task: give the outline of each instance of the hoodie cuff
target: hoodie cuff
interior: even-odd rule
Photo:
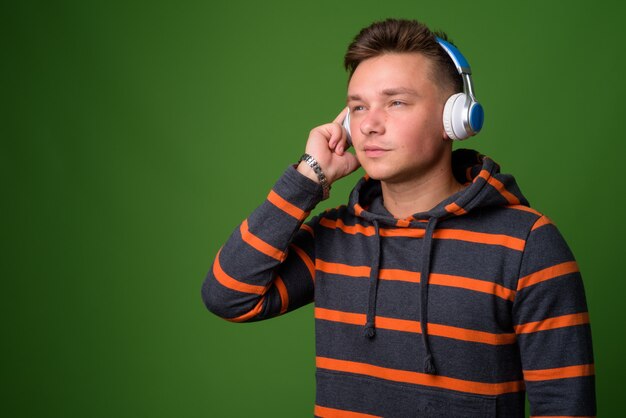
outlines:
[[[323,195],[323,191],[321,185],[298,172],[295,165],[290,165],[275,184],[273,190],[284,199],[306,212],[310,212],[322,199]]]

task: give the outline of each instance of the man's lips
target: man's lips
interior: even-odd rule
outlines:
[[[375,146],[366,146],[364,149],[365,155],[368,157],[376,157],[381,156],[384,154],[388,151],[387,149]]]

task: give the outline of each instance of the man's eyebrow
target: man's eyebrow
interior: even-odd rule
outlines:
[[[390,88],[382,90],[381,94],[385,96],[394,96],[403,94],[416,96],[420,95],[414,90],[409,88],[401,87],[396,88]],[[347,100],[350,101],[360,101],[363,99],[357,94],[351,94],[353,95],[348,95]]]
[[[386,96],[392,96],[405,94],[412,95],[418,95],[418,94],[415,90],[408,88],[400,87],[398,88],[392,88],[386,89],[382,91],[382,94]]]

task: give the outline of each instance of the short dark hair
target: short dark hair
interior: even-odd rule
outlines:
[[[455,93],[463,91],[463,80],[450,57],[437,41],[436,36],[451,43],[446,33],[439,31],[433,32],[424,24],[415,20],[397,19],[388,19],[375,22],[360,31],[349,46],[344,58],[344,67],[349,73],[350,79],[360,63],[367,59],[379,56],[388,53],[420,53],[431,59],[434,64],[432,78],[441,88],[451,88]]]

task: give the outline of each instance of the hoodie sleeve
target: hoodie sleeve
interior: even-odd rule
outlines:
[[[570,250],[556,227],[543,215],[534,225],[527,239],[521,266],[513,312],[514,323],[520,350],[523,371],[532,417],[564,416],[591,417],[596,415],[595,376],[590,325],[582,279],[578,266]]]
[[[235,230],[217,254],[202,287],[202,299],[210,311],[227,320],[235,322],[255,321],[271,318],[310,303],[313,299],[314,283],[314,230],[315,218],[307,224],[302,224],[322,196],[321,186],[296,171],[294,167],[289,167],[274,186],[263,203],[246,219]]]

